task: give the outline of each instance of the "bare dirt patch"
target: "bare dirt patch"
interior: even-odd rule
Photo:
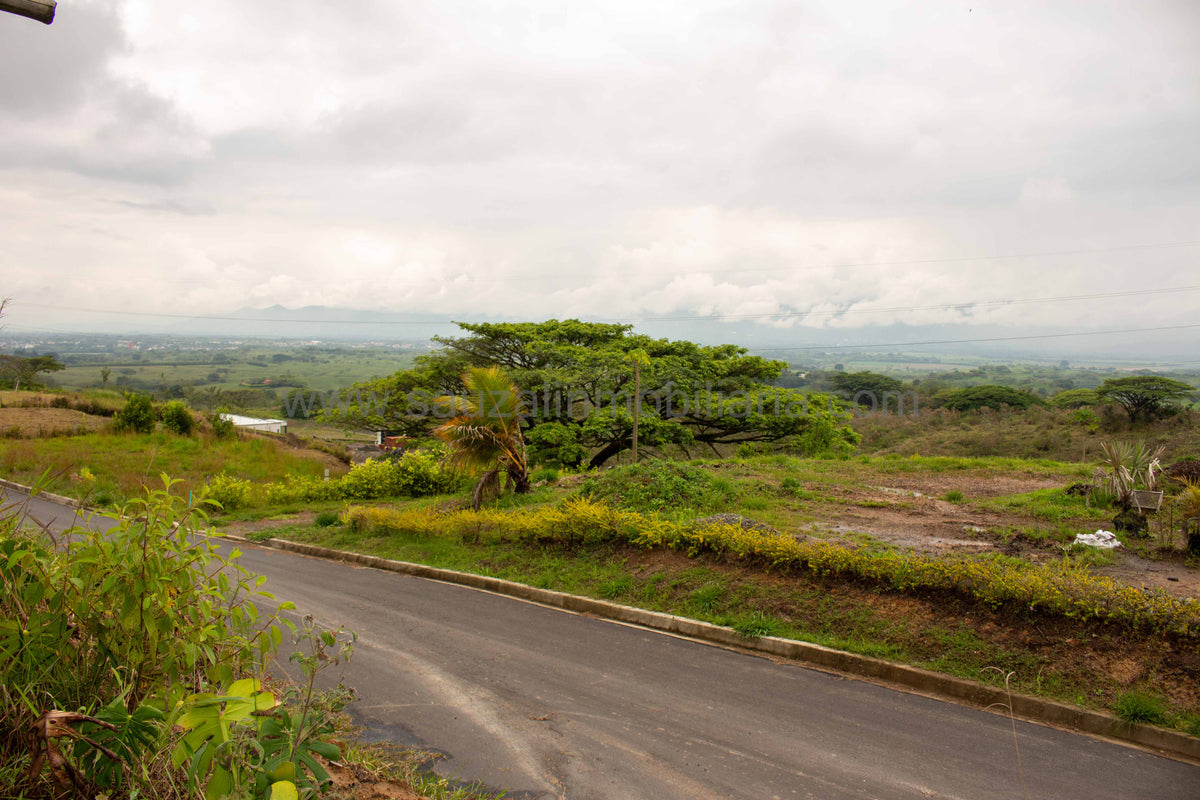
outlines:
[[[0,434],[9,435],[9,431],[19,431],[20,438],[31,438],[41,436],[64,435],[100,430],[111,421],[106,418],[87,414],[73,409],[57,408],[36,408],[9,407],[0,409]]]
[[[328,764],[327,768],[333,781],[331,797],[337,800],[425,800],[424,796],[414,792],[407,786],[400,782],[388,780],[379,780],[368,772],[352,765]]]
[[[874,485],[842,485],[812,489],[822,497],[810,509],[815,522],[794,528],[798,532],[844,541],[849,544],[862,543],[864,536],[904,549],[935,555],[964,555],[976,553],[1001,553],[1034,562],[1061,559],[1072,534],[1112,528],[1107,520],[1076,518],[1053,523],[1025,514],[982,507],[982,501],[1041,490],[1062,488],[1072,481],[1062,477],[1027,474],[993,475],[956,471],[875,475],[870,478]],[[1148,559],[1122,548],[1113,552],[1116,563],[1093,570],[1130,586],[1163,591],[1179,597],[1200,597],[1200,570],[1188,568],[1179,555]],[[962,500],[955,503],[942,499],[951,492],[961,492]],[[1055,529],[1068,531],[1066,538]]]

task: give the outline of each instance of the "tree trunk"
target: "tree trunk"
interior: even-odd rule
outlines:
[[[589,468],[597,468],[613,457],[625,449],[627,440],[621,439],[612,441],[607,444],[589,460]]]
[[[52,23],[55,15],[56,5],[56,0],[0,0],[0,10],[33,19],[48,25]]]

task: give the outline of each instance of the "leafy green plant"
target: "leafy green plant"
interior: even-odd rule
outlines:
[[[700,512],[721,511],[730,507],[738,497],[738,489],[727,481],[714,477],[710,471],[694,465],[668,461],[652,461],[639,464],[620,466],[588,478],[582,486],[581,492],[590,497],[610,500],[618,506],[639,512]]]
[[[541,483],[553,483],[559,478],[559,470],[553,467],[542,467],[533,471],[530,476],[531,483],[535,485]]]
[[[315,519],[315,524],[319,527],[329,527],[340,523],[340,515],[335,511],[328,510],[318,513]]]
[[[947,492],[943,495],[943,499],[952,503],[961,503],[964,499],[964,494],[959,490],[952,490]]]
[[[260,589],[262,580],[236,564],[237,551],[222,557],[215,545],[193,536],[204,515],[171,492],[172,482],[164,476],[161,490],[147,490],[143,498],[125,505],[119,523],[105,532],[73,528],[70,542],[57,550],[23,533],[19,511],[0,515],[0,713],[0,756],[18,746],[22,732],[39,723],[43,732],[35,765],[49,764],[52,778],[62,789],[131,789],[146,782],[146,769],[133,769],[165,732],[158,723],[161,712],[189,690],[237,671],[255,673],[282,639],[280,618],[259,611],[259,605],[272,597]],[[70,750],[61,750],[55,740],[65,735],[77,740]]]
[[[1099,430],[1100,424],[1100,420],[1094,410],[1086,408],[1077,408],[1071,411],[1068,417],[1069,422],[1074,425],[1084,428],[1093,433]]]
[[[229,511],[244,507],[250,504],[252,496],[252,485],[250,481],[231,475],[224,471],[210,478],[202,493],[203,498],[219,504],[220,508],[225,511]]]
[[[210,422],[212,430],[214,436],[220,439],[230,439],[236,437],[236,427],[232,421],[227,416],[229,410],[223,408],[218,410],[210,416]]]
[[[233,682],[221,696],[201,692],[186,698],[177,711],[173,722],[186,731],[171,753],[174,766],[185,769],[193,786],[203,786],[206,798],[249,794],[256,800],[273,800],[309,796],[324,788],[332,780],[317,757],[333,760],[341,758],[340,748],[327,740],[333,732],[333,719],[316,701],[315,686],[318,673],[349,660],[356,637],[340,629],[333,631],[317,628],[312,617],[307,615],[293,642],[297,648],[289,659],[299,667],[306,682],[298,689],[288,689],[282,703],[256,679],[243,679]]]
[[[114,415],[114,427],[117,431],[141,433],[152,433],[155,426],[155,414],[152,401],[148,395],[133,393],[127,396],[125,403]]]
[[[196,429],[196,421],[186,404],[179,400],[172,400],[162,407],[162,420],[164,428],[182,436],[188,436]]]

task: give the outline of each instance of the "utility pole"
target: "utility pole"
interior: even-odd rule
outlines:
[[[0,11],[6,12],[33,19],[48,25],[52,23],[55,15],[56,5],[56,0],[0,0]]]
[[[638,461],[638,442],[641,399],[640,382],[640,365],[649,363],[649,356],[643,349],[631,350],[627,355],[627,359],[633,363],[635,371],[635,388],[633,402],[632,461],[635,465]]]

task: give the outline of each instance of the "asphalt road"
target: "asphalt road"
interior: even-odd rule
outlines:
[[[442,752],[439,773],[507,788],[509,797],[538,798],[693,800],[697,798],[961,798],[965,800],[1000,798],[1179,799],[1200,797],[1200,768],[1120,745],[1026,723],[1016,723],[1024,790],[1009,719],[800,667],[452,585],[249,547],[242,563],[268,577],[267,588],[328,625],[344,624],[359,633],[359,643],[345,676],[361,697],[354,710],[375,733]],[[34,515],[70,523],[71,511],[38,503]]]

